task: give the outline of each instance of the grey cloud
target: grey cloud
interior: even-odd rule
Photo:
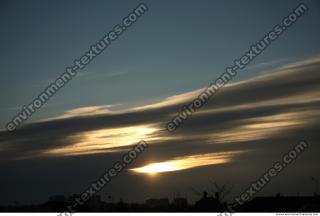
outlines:
[[[277,114],[304,110],[308,110],[317,114],[319,106],[320,75],[319,73],[320,63],[319,59],[311,62],[303,62],[294,66],[281,68],[268,74],[256,77],[249,80],[231,84],[226,86],[219,92],[197,113],[185,122],[178,131],[173,134],[168,134],[163,130],[153,135],[164,137],[178,137],[182,140],[195,136],[199,140],[206,140],[208,134],[217,133],[225,129],[238,127],[242,125],[249,119],[266,116],[271,116]],[[12,133],[0,131],[1,159],[28,156],[40,153],[45,150],[70,145],[78,140],[65,139],[67,137],[82,132],[108,128],[122,127],[154,123],[164,128],[165,123],[170,120],[170,116],[178,112],[184,104],[183,102],[170,104],[165,106],[140,110],[132,110],[119,113],[113,113],[76,117],[46,121],[26,125]],[[306,95],[311,95],[309,100],[304,102],[303,100]],[[158,142],[158,145],[165,145],[169,141]],[[285,103],[277,103],[282,99]],[[261,105],[254,105],[258,103],[265,103]],[[239,105],[244,107],[235,108]]]

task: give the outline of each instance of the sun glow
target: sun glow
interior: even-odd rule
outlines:
[[[245,152],[243,151],[234,151],[230,152],[212,153],[195,155],[180,157],[178,157],[171,160],[155,163],[148,164],[148,165],[136,168],[130,169],[131,171],[139,173],[155,174],[160,173],[166,172],[170,172],[182,170],[189,169],[201,166],[206,166],[210,165],[226,163],[231,161],[232,157],[236,155]]]
[[[152,135],[159,130],[151,125],[140,125],[142,126],[123,127],[119,128],[107,129],[103,129],[76,134],[68,137],[66,141],[72,143],[67,146],[54,148],[44,152],[44,154],[55,155],[79,155],[90,154],[119,151],[119,147],[124,147],[136,144],[138,140],[154,140],[159,139]]]

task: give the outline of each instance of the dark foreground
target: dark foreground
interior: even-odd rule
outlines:
[[[92,197],[85,203],[76,207],[76,212],[221,212],[228,211],[227,204],[219,200],[219,194],[212,196],[204,192],[202,198],[193,204],[189,204],[186,198],[174,198],[171,203],[168,198],[156,199],[149,199],[144,202],[146,203],[126,203],[121,200],[113,203],[109,202],[103,202],[100,197],[96,195]],[[236,207],[236,212],[320,212],[320,195],[308,196],[285,196],[277,195],[272,197],[256,197],[250,201]],[[74,195],[66,198],[65,196],[61,195],[51,197],[46,203],[38,205],[19,205],[17,202],[15,205],[5,206],[0,206],[0,212],[62,212],[66,211],[66,207],[75,203],[78,195]]]

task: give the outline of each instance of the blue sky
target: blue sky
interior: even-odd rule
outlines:
[[[220,74],[228,66],[266,33],[296,6],[300,1],[288,1],[284,2],[272,1],[261,2],[247,1],[243,2],[227,1],[222,2],[214,1],[146,1],[149,11],[102,54],[87,67],[71,82],[32,117],[29,121],[35,121],[39,119],[60,114],[65,110],[85,106],[117,104],[123,104],[125,108],[147,103],[206,86]],[[80,56],[105,33],[122,20],[139,2],[135,1],[118,2],[114,1],[80,1],[74,2],[52,1],[1,1],[0,25],[2,29],[0,45],[2,51],[0,70],[2,74],[0,96],[2,100],[1,113],[1,124],[3,125],[18,112],[22,105],[27,104],[43,90],[51,81],[55,80],[74,59]],[[318,40],[320,33],[318,26],[320,5],[315,1],[307,1],[310,11],[283,35],[235,79],[244,79],[255,76],[264,70],[318,54],[320,47]]]

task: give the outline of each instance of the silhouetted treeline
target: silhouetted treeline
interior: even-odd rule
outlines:
[[[148,199],[143,203],[126,203],[121,200],[117,202],[106,202],[102,201],[100,196],[96,195],[92,196],[89,200],[82,205],[76,206],[76,212],[222,212],[227,211],[227,203],[220,200],[219,193],[215,193],[215,195],[209,195],[205,191],[201,198],[193,204],[189,204],[186,198],[180,197],[175,198],[170,202],[168,198],[153,199]],[[236,208],[236,212],[320,212],[320,195],[308,196],[282,196],[278,194],[278,195],[270,197],[257,197]],[[39,205],[20,205],[0,206],[0,212],[62,212],[66,211],[66,207],[74,204],[76,198],[80,196],[76,194],[68,197],[60,195],[50,197],[48,201]]]

